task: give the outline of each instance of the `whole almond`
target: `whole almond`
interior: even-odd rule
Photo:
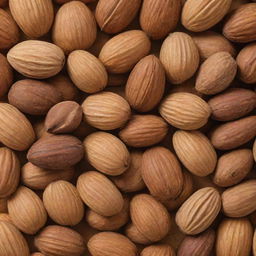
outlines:
[[[194,130],[200,128],[206,124],[211,113],[211,110],[208,104],[204,100],[197,96],[191,93],[181,92],[172,93],[165,98],[162,102],[159,108],[160,115],[170,124],[175,127],[180,129],[187,130]]]
[[[38,38],[46,34],[50,29],[52,25],[54,17],[54,10],[53,5],[51,0],[9,0],[9,5],[11,13],[17,23],[22,30],[28,37],[33,38]]]
[[[122,31],[129,25],[136,15],[140,7],[141,1],[142,0],[120,0],[122,1],[114,0],[100,0],[97,5],[95,13],[95,16],[98,24],[102,31],[103,31],[107,33],[114,34]]]
[[[0,198],[5,198],[9,196],[13,193],[14,193],[18,186],[20,178],[20,163],[18,158],[14,152],[8,148],[6,147],[1,147],[0,150],[0,164],[1,168],[0,177]]]
[[[180,165],[176,157],[172,152],[167,149],[163,147],[155,147],[146,150],[143,155],[141,172],[143,180],[152,195],[161,201],[175,198],[181,193],[183,185],[183,176]]]
[[[28,40],[20,43],[11,48],[7,54],[7,58],[12,67],[17,71],[23,75],[30,78],[41,79],[48,78],[55,75],[60,72],[64,65],[65,61],[65,56],[62,50],[57,46],[53,44],[44,41],[34,40]]]
[[[58,45],[66,53],[76,50],[83,49],[87,49],[95,42],[97,32],[96,23],[93,15],[89,8],[83,3],[79,1],[72,1],[61,6],[56,15],[52,32],[52,37],[54,44]]]
[[[135,225],[131,223],[132,224],[130,224],[126,227],[125,232],[126,236],[134,242],[138,244],[140,244],[147,245],[153,243],[148,239],[139,231]]]
[[[47,220],[47,214],[42,201],[37,195],[36,193],[29,189],[21,185],[17,190],[8,200],[8,212],[15,226],[23,232],[27,234],[34,234],[40,229],[44,226]]]
[[[121,194],[114,184],[104,175],[95,171],[90,171],[85,173],[80,176],[77,181],[77,188],[80,195],[85,204],[89,206],[92,210],[101,215],[106,217],[115,215],[121,212],[124,204],[124,200]]]
[[[198,190],[187,199],[179,209],[176,214],[176,222],[183,233],[190,235],[195,235],[200,233],[206,230],[213,222],[216,218],[221,208],[221,198],[219,192],[215,188],[211,187],[206,187]]]
[[[129,168],[130,162],[130,155],[124,143],[115,136],[109,133],[103,132],[95,132],[86,137],[84,141],[85,155],[89,163],[95,168],[100,171],[109,175],[117,176],[125,172]]]
[[[143,256],[176,256],[174,249],[169,245],[165,244],[161,244],[157,245],[152,245],[148,247],[144,248],[140,255]]]
[[[179,84],[187,80],[192,77],[195,73],[199,65],[199,53],[196,45],[193,40],[188,34],[181,32],[174,32],[169,35],[164,41],[161,47],[160,54],[160,59],[165,69],[167,77],[171,83],[175,84]]]
[[[133,69],[129,76],[126,86],[125,90],[125,94],[126,98],[131,106],[133,108],[138,111],[143,112],[147,112],[153,109],[160,101],[164,93],[165,85],[165,72],[161,63],[158,58],[153,55],[148,55],[139,61]]]
[[[254,163],[252,151],[248,149],[239,149],[230,152],[221,156],[218,160],[217,166],[214,175],[213,180],[215,184],[221,187],[225,187],[234,185],[238,183],[243,180],[252,169]]]
[[[166,122],[160,117],[155,115],[133,115],[127,125],[119,132],[119,136],[128,146],[137,147],[144,147],[153,145],[158,143],[163,140],[163,139],[167,134],[168,130],[168,126]]]
[[[1,78],[0,83],[0,97],[4,96],[6,94],[13,82],[13,71],[9,63],[8,62],[6,57],[2,54],[0,54],[0,74]]]
[[[99,58],[103,63],[107,70],[111,73],[125,73],[132,69],[137,62],[149,53],[151,46],[150,40],[144,32],[140,30],[131,30],[119,34],[111,38],[103,47],[100,53]]]
[[[113,130],[124,126],[130,117],[131,113],[130,107],[127,101],[122,97],[117,94],[110,92],[101,92],[90,96],[86,98],[82,105],[85,121],[92,126],[102,130]]]

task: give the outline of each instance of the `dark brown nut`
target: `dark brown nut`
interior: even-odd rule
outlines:
[[[1,76],[0,83],[0,97],[4,96],[5,95],[12,84],[13,82],[13,72],[12,68],[8,62],[5,56],[1,54],[0,55],[0,78]]]

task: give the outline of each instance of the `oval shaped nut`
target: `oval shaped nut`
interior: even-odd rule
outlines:
[[[0,234],[1,232],[0,247],[1,255],[4,256],[11,256],[9,255],[16,256],[28,256],[30,255],[29,248],[27,242],[19,230],[13,225],[5,221],[0,221]]]
[[[198,131],[184,131],[180,130],[175,132],[172,139],[174,148],[176,153],[178,157],[182,163],[189,171],[195,175],[203,177],[209,175],[214,171],[217,161],[217,155],[215,150],[208,138],[202,133]]]
[[[152,196],[153,196],[162,201],[175,198],[181,193],[183,185],[183,176],[182,172],[181,167],[176,157],[172,152],[167,149],[163,147],[155,147],[148,149],[144,152],[142,162],[142,170],[141,174],[144,181]]]
[[[47,169],[63,169],[71,167],[78,163],[82,159],[84,155],[84,150],[82,142],[74,136],[66,135],[53,135],[49,136],[43,137],[33,144],[27,153],[27,157],[30,162],[39,167]]]
[[[119,136],[128,146],[137,147],[135,148],[141,147],[145,147],[153,145],[158,143],[164,139],[168,132],[168,126],[166,122],[160,117],[155,115],[133,115],[131,119],[123,129],[119,132]]]
[[[76,50],[83,49],[87,49],[93,44],[96,39],[97,32],[96,23],[95,19],[90,9],[83,3],[79,1],[72,1],[65,4],[60,7],[56,14],[53,28],[52,33],[52,37],[54,44],[58,45],[66,53]]]
[[[210,56],[200,67],[197,75],[195,87],[197,91],[201,92],[201,93],[209,95],[216,94],[226,89],[231,83],[234,79],[236,75],[237,70],[237,66],[236,62],[231,55],[227,52],[219,52]]]
[[[6,198],[12,194],[13,193],[14,193],[18,186],[20,179],[20,162],[18,158],[14,152],[8,148],[6,147],[1,147],[0,150],[0,164],[1,168],[0,177],[0,198]]]
[[[147,112],[153,109],[161,100],[164,93],[165,87],[165,72],[161,63],[158,58],[153,55],[148,55],[139,61],[133,69],[129,76],[126,86],[125,91],[125,96],[132,108],[138,111],[143,112]]]
[[[85,204],[89,206],[92,210],[101,215],[107,217],[115,215],[121,212],[124,204],[124,200],[121,193],[111,181],[107,177],[102,174],[95,171],[90,171],[83,174],[78,178],[77,183],[77,188],[80,195]]]
[[[36,0],[38,1],[30,0],[10,0],[9,3],[10,10],[12,15],[19,26],[26,35],[31,38],[38,38],[46,34],[50,29],[52,25],[54,17],[54,9],[53,4],[51,0]]]
[[[21,111],[28,114],[35,115],[42,115],[46,114],[51,107],[56,104],[62,100],[62,96],[60,92],[51,85],[47,83],[35,80],[25,79],[18,81],[12,85],[9,91],[8,96],[9,103],[16,107]]]
[[[148,37],[143,31],[139,30],[131,30],[119,34],[115,36],[105,43],[99,54],[99,58],[102,62],[106,68],[108,72],[113,73],[125,73],[132,69],[137,62],[148,54],[151,48],[151,43]]]
[[[109,92],[100,92],[100,93],[88,96],[82,104],[82,107],[85,121],[92,126],[102,130],[113,130],[124,126],[130,117],[131,113],[130,107],[127,101],[122,97],[115,93]]]
[[[183,26],[189,30],[196,32],[204,31],[212,27],[220,21],[226,15],[230,8],[232,0],[198,0],[200,1],[194,0],[187,0],[184,5],[182,10],[182,14],[181,18]]]
[[[130,162],[130,155],[124,143],[119,139],[115,136],[109,133],[103,132],[95,132],[86,137],[84,141],[85,155],[88,161],[93,167],[102,172],[108,175],[116,176],[121,174],[125,172],[129,168]]]
[[[254,163],[252,151],[249,149],[238,149],[222,155],[218,160],[217,166],[214,174],[213,181],[215,184],[221,187],[226,187],[234,185],[242,181],[252,169]]]
[[[21,185],[14,194],[9,198],[7,203],[8,207],[8,212],[11,219],[15,226],[23,232],[27,234],[33,235],[42,228],[45,224],[47,220],[47,214],[42,201],[36,193],[29,189]]]
[[[255,40],[256,40],[256,3],[247,3],[249,4],[244,4],[239,7],[233,11],[228,19],[224,25],[223,29],[223,33],[226,38],[231,41],[236,42],[242,43],[251,42]]]
[[[102,90],[106,87],[108,79],[108,75],[102,63],[95,56],[90,53],[86,51],[81,50],[77,50],[69,54],[67,62],[67,69],[70,77],[74,84],[81,90],[87,93],[94,93]]]
[[[132,222],[137,228],[139,233],[149,241],[152,243],[162,240],[169,232],[171,227],[171,218],[166,208],[159,202],[151,196],[147,194],[140,194],[133,197],[130,206],[130,213]]]
[[[125,232],[126,236],[134,242],[138,244],[148,245],[152,243],[152,242],[143,235],[137,228],[134,224],[131,223],[126,227]]]
[[[213,129],[210,133],[210,138],[211,142],[216,149],[223,150],[229,150],[234,149],[246,143],[252,139],[255,138],[256,134],[256,116],[250,116],[234,121],[228,122],[224,124],[222,124]]]
[[[225,190],[222,195],[222,203],[223,211],[226,216],[233,217],[242,217],[246,216],[250,214],[254,211],[256,210],[256,180],[250,180],[239,184],[235,186]]]
[[[43,202],[46,209],[51,219],[55,222],[61,225],[74,226],[79,223],[82,219],[84,215],[84,208],[83,203],[75,186],[69,182],[60,180],[60,181],[53,182],[48,185],[44,191],[43,196]]]
[[[65,56],[62,50],[57,46],[53,44],[44,41],[34,40],[27,40],[15,45],[15,46],[10,49],[7,55],[7,58],[12,67],[17,71],[26,77],[38,79],[43,79],[51,77],[55,75],[60,72],[64,65],[65,61]]]
[[[251,251],[253,235],[253,228],[250,222],[247,218],[243,218],[235,219],[227,218],[229,219],[224,219],[218,227],[216,243],[216,255],[219,256],[231,255],[234,256],[249,256]]]
[[[206,230],[213,222],[216,218],[220,211],[221,207],[221,198],[219,192],[215,188],[211,187],[207,187],[198,190],[187,199],[179,209],[176,214],[176,222],[179,227],[183,233],[190,235],[195,235],[200,233]]]
[[[6,57],[2,54],[0,54],[0,75],[2,78],[0,81],[0,97],[4,96],[7,93],[13,82],[13,72],[12,68],[8,62]]]
[[[94,235],[92,236],[88,242],[87,245],[89,252],[94,256],[100,256],[98,255],[104,256],[113,255],[132,256],[136,256],[138,252],[137,249],[136,245],[130,241],[127,237],[118,233],[110,232],[101,232]]]
[[[96,5],[95,17],[99,26],[101,30],[107,33],[114,34],[123,31],[132,21],[135,17],[137,13],[139,10],[141,4],[141,0],[120,0],[122,1],[114,0],[99,0],[97,6]]]
[[[202,127],[207,123],[208,119],[211,114],[211,110],[208,104],[202,99],[198,96],[191,93],[183,92],[178,92],[176,93],[172,93],[163,100],[159,108],[160,115],[170,124],[175,127],[180,129],[187,130],[194,130],[198,129]]]
[[[193,76],[197,70],[199,65],[199,53],[196,45],[193,40],[188,34],[181,32],[174,32],[169,35],[164,41],[161,47],[160,54],[160,59],[164,67],[167,77],[172,84],[180,84]]]
[[[152,245],[147,247],[143,249],[140,255],[143,256],[176,256],[174,249],[169,245],[165,244],[161,244],[157,245]]]
[[[28,149],[35,139],[35,134],[32,126],[28,119],[21,113],[18,109],[11,105],[6,103],[0,103],[0,141],[5,145],[10,148],[15,150],[22,151]]]
[[[45,255],[50,255],[73,256],[78,256],[82,255],[85,251],[85,246],[83,237],[77,232],[70,228],[60,226],[56,225],[46,226],[36,237],[35,240],[35,245],[39,250],[41,252]]]

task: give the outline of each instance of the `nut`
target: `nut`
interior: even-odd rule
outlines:
[[[4,96],[6,94],[13,82],[13,72],[11,67],[7,60],[7,59],[4,55],[0,54],[0,74],[1,78],[0,83],[0,97]]]
[[[174,256],[176,255],[174,250],[171,246],[163,244],[159,245],[152,245],[143,249],[142,253],[141,251],[141,256]]]
[[[131,223],[132,224],[129,224],[126,228],[125,232],[127,237],[131,239],[134,242],[139,244],[143,244],[145,245],[153,243],[148,239],[139,231],[135,225]]]

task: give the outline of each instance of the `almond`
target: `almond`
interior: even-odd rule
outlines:
[[[1,147],[0,150],[0,164],[1,168],[0,177],[0,198],[5,198],[9,196],[13,193],[14,193],[18,186],[20,178],[20,163],[18,158],[14,152],[8,148],[6,147]]]
[[[125,232],[127,237],[131,239],[132,241],[136,243],[145,245],[153,243],[143,235],[137,228],[134,224],[129,224],[126,228]]]
[[[161,47],[160,54],[160,59],[165,69],[167,76],[171,83],[175,84],[179,84],[187,80],[193,76],[197,70],[199,63],[199,53],[196,45],[193,40],[188,34],[181,32],[174,32],[169,35],[164,41]]]
[[[31,254],[31,256],[46,256],[44,254],[36,252],[36,253]]]
[[[219,52],[210,56],[201,66],[197,75],[196,82],[195,86],[196,90],[204,94],[210,95],[218,93],[226,89],[231,83],[234,79],[237,71],[237,66],[236,62],[228,52]]]
[[[9,215],[10,214],[4,213],[0,213],[0,223],[2,221],[7,222],[13,225],[14,225]]]
[[[0,74],[1,78],[0,83],[0,97],[4,96],[6,94],[13,82],[13,71],[9,63],[8,62],[6,57],[2,54],[0,54]]]
[[[144,32],[139,30],[131,30],[119,34],[115,36],[108,41],[106,43],[103,47],[100,53],[99,58],[103,63],[107,70],[111,73],[125,73],[132,69],[135,64],[149,53],[151,46],[150,40]]]
[[[56,3],[61,4],[67,3],[72,1],[74,0],[54,0]],[[88,3],[93,2],[96,0],[81,0],[81,2]]]
[[[167,134],[168,130],[168,126],[166,122],[160,117],[155,115],[133,115],[131,119],[125,127],[119,132],[119,136],[128,146],[137,147],[144,147],[153,145],[158,143],[163,140],[163,139]]]
[[[92,210],[101,215],[106,217],[115,215],[121,212],[122,208],[123,208],[124,202],[122,195],[116,187],[107,177],[100,173],[93,171],[89,171],[79,176],[77,183],[77,188],[80,195],[85,204],[89,206]]]
[[[147,112],[153,109],[160,101],[164,93],[165,85],[165,72],[161,63],[158,58],[153,55],[148,55],[139,61],[133,69],[129,76],[126,86],[125,91],[125,96],[132,108],[136,109],[138,111],[143,112]]]
[[[17,190],[8,200],[8,211],[11,218],[15,226],[23,232],[27,234],[34,234],[40,229],[44,226],[47,220],[47,214],[42,201],[33,191],[21,185]]]
[[[211,110],[208,104],[204,100],[197,96],[191,93],[181,92],[172,93],[165,98],[162,102],[159,108],[160,115],[170,124],[175,127],[180,129],[187,130],[194,130],[200,128],[206,124],[211,113]]]
[[[87,159],[90,164],[95,168],[100,171],[109,175],[117,176],[123,173],[129,168],[130,162],[130,155],[126,147],[121,140],[120,140],[115,136],[109,133],[103,132],[95,132],[86,137],[84,141],[85,153]]]
[[[7,58],[12,67],[17,71],[23,75],[30,78],[41,79],[48,78],[55,75],[60,72],[64,65],[65,61],[65,56],[62,50],[57,46],[53,44],[44,41],[34,40],[27,40],[29,41],[24,41],[16,45],[10,49],[7,55]]]
[[[169,245],[161,244],[159,245],[152,245],[148,247],[144,248],[140,255],[143,256],[176,256],[174,249]]]
[[[206,187],[198,190],[187,199],[179,209],[176,214],[176,222],[183,233],[190,235],[195,235],[200,233],[206,230],[213,222],[216,218],[221,208],[221,198],[219,192],[215,188],[211,187]]]
[[[256,141],[255,139],[253,146],[253,153],[254,159],[256,162]]]

